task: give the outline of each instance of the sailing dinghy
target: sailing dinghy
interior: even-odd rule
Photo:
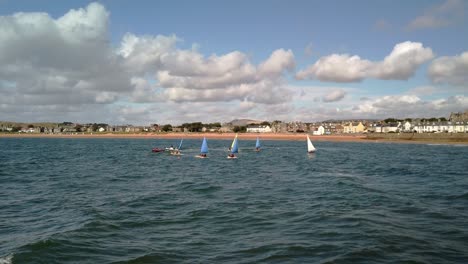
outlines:
[[[316,149],[313,145],[309,137],[309,135],[307,135],[307,145],[308,153],[315,153]]]
[[[181,152],[180,152],[183,141],[183,140],[182,138],[179,144],[178,148],[175,149],[170,152],[171,155],[179,156],[182,155]]]
[[[238,148],[237,133],[231,145],[230,150],[231,153],[229,154],[227,158],[230,159],[234,159],[238,157],[234,155],[237,153],[238,153]]]
[[[255,149],[255,151],[258,151],[256,152],[260,151],[260,147],[261,147],[259,139],[259,137],[257,137]]]
[[[206,137],[204,137],[203,140],[200,152],[200,154],[195,157],[202,158],[207,158],[208,148]]]

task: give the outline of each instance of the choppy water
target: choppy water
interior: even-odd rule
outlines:
[[[255,141],[240,141],[241,152],[237,160],[226,160],[226,150],[231,141],[209,140],[209,159],[195,159],[202,140],[184,140],[185,155],[179,158],[163,153],[150,153],[153,146],[178,145],[178,140],[111,139],[16,139],[2,138],[0,142],[0,263],[327,263],[391,263],[400,262],[423,263],[468,263],[468,146],[314,142],[319,151],[313,156],[305,154],[306,142],[263,141],[264,149],[258,153],[252,151]]]

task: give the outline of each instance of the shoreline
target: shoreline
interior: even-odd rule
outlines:
[[[182,138],[187,139],[201,139],[205,137],[208,139],[223,139],[230,140],[235,137],[236,133],[183,133],[179,132],[180,133],[111,133],[75,134],[5,134],[7,133],[0,134],[0,138],[77,138],[124,138],[147,139],[178,139]],[[305,139],[306,134],[288,133],[237,133],[239,139],[246,140],[256,140],[257,137],[264,140],[295,140],[299,141]],[[366,137],[362,135],[328,135],[316,136],[308,135],[317,141],[360,141]]]
[[[205,137],[208,139],[220,139],[231,140],[237,133],[133,133],[129,134],[105,133],[81,134],[14,134],[0,133],[0,138],[84,138],[97,139],[101,138],[110,139],[114,138],[119,139],[125,138],[134,139],[201,139]],[[393,139],[377,138],[369,138],[365,135],[360,134],[358,135],[309,135],[312,141],[350,142],[384,143],[390,143],[443,144],[468,144],[468,141],[458,141],[442,140],[435,138],[429,138],[421,140],[414,140],[391,138]],[[254,140],[258,137],[263,140],[274,140],[297,141],[305,140],[306,133],[297,134],[283,133],[238,133],[238,138],[241,140]]]

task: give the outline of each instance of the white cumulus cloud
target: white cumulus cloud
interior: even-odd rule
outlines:
[[[91,3],[85,8],[71,10],[61,17],[54,19],[45,13],[17,13],[10,16],[0,16],[0,96],[8,104],[23,104],[25,109],[34,105],[87,104],[97,104],[110,103],[118,100],[120,94],[131,90],[130,83],[126,72],[121,65],[121,59],[113,53],[107,38],[109,13],[103,6],[97,3]],[[15,93],[8,92],[6,86],[1,84],[14,83]]]
[[[370,70],[370,76],[378,79],[391,80],[406,80],[413,76],[418,67],[422,64],[432,59],[434,55],[431,49],[423,47],[422,43],[406,41],[402,43],[397,44],[389,55],[381,62],[374,63],[374,64]]]
[[[366,77],[368,71],[372,64],[373,63],[367,60],[363,60],[358,56],[351,56],[347,54],[334,54],[320,58],[314,65],[313,65],[304,70],[298,72],[296,76],[299,79],[317,79],[321,81],[336,82],[355,82],[360,81]]]
[[[247,55],[239,51],[234,51],[220,55],[213,54],[206,56],[195,49],[181,49],[177,47],[178,38],[174,36],[167,37],[163,36],[138,36],[131,34],[125,34],[118,52],[124,57],[124,63],[127,70],[138,76],[153,76],[158,89],[153,85],[141,86],[142,80],[136,87],[131,101],[138,102],[160,101],[164,100],[178,102],[192,101],[209,102],[227,102],[235,100],[270,104],[290,100],[291,96],[289,90],[283,86],[284,80],[284,74],[293,70],[295,66],[294,53],[290,50],[280,49],[273,51],[267,59],[257,65],[251,63]]]
[[[358,82],[368,78],[373,78],[387,80],[406,80],[413,76],[418,67],[422,64],[433,58],[434,54],[430,48],[425,48],[421,43],[408,41],[397,44],[389,55],[385,57],[383,61],[377,61],[375,62],[363,59],[356,55],[352,56],[345,54],[334,54],[320,58],[316,63],[303,70],[299,71],[296,75],[296,79],[317,79],[321,81],[332,82]]]

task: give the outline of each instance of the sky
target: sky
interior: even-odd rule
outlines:
[[[333,119],[368,119],[434,117],[448,117],[450,112],[468,111],[468,1],[461,0],[313,1],[246,0],[234,1],[80,1],[48,1],[0,0],[0,120],[23,122],[64,122],[148,125],[152,123],[177,125],[188,122],[226,122],[240,118],[312,122]]]

